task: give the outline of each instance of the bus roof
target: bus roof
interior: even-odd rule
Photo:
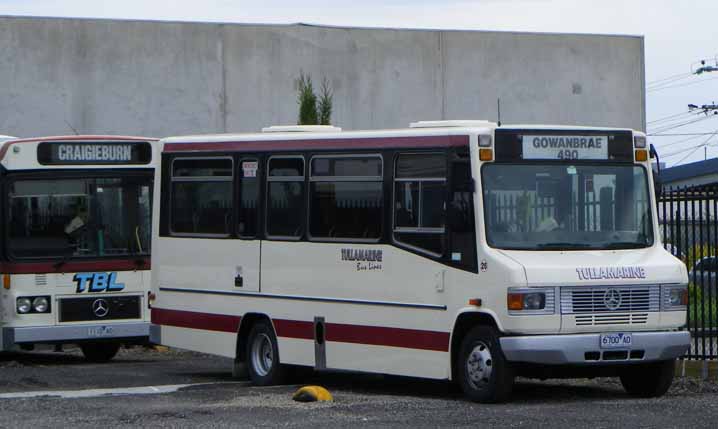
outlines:
[[[96,141],[94,140],[103,141],[156,141],[160,139],[155,138],[135,136],[109,135],[67,135],[65,136],[51,136],[27,138],[17,138],[12,140],[11,144],[29,142],[44,142],[61,141],[65,142],[70,141]]]
[[[315,132],[310,128],[306,131],[200,135],[169,137],[161,140],[164,152],[230,151],[267,151],[325,149],[371,149],[413,147],[438,147],[467,145],[468,141],[465,136],[472,134],[488,133],[499,129],[514,130],[519,129],[523,130],[590,131],[634,131],[626,128],[546,125],[509,125],[499,126],[492,122],[481,121],[474,126],[466,126],[472,121],[432,121],[423,126],[399,129],[322,132]]]

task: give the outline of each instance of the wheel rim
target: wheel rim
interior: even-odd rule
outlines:
[[[493,361],[490,349],[484,342],[479,341],[469,354],[466,363],[466,371],[469,384],[475,389],[484,389],[488,384],[491,377],[493,365]]]
[[[272,368],[273,362],[273,349],[271,340],[267,334],[261,333],[255,337],[251,347],[251,356],[253,367],[257,374],[261,376],[265,376],[268,375]]]

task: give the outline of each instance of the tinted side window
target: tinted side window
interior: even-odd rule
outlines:
[[[233,189],[232,180],[232,158],[180,159],[173,160],[171,184],[171,199],[170,228],[173,233],[205,235],[227,235],[231,232],[232,200]]]
[[[394,190],[394,237],[395,241],[438,256],[443,255],[445,249],[446,193],[447,171],[445,154],[400,154],[395,161]]]
[[[304,157],[273,157],[268,160],[267,191],[267,235],[276,238],[301,238],[303,231],[303,220],[305,216],[304,203]]]
[[[383,196],[382,175],[382,158],[378,155],[366,156],[317,156],[312,159],[310,203],[310,234],[312,238],[323,239],[340,239],[377,241],[381,236],[382,230]]]

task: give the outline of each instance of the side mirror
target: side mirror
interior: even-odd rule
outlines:
[[[653,178],[654,192],[656,203],[657,205],[659,200],[662,195],[662,183],[660,177],[661,168],[660,163],[660,159],[656,149],[652,143],[649,147],[650,159],[656,159],[656,168],[653,172]]]

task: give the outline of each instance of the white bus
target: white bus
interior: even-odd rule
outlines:
[[[151,205],[154,175],[156,139],[113,136],[68,136],[9,140],[0,146],[0,180],[3,233],[0,266],[2,281],[0,315],[0,350],[34,349],[36,345],[50,345],[61,351],[63,344],[78,344],[88,360],[99,362],[108,361],[117,353],[121,343],[147,342],[149,333],[149,312],[147,308],[147,295],[149,290]]]
[[[686,352],[691,336],[686,330],[687,278],[685,266],[663,249],[659,239],[649,155],[645,135],[628,129],[546,126],[501,126],[485,121],[415,122],[409,129],[345,132],[333,127],[270,127],[260,134],[178,137],[161,140],[161,164],[155,180],[153,230],[152,311],[151,340],[165,345],[234,358],[257,385],[275,384],[294,366],[390,374],[456,381],[471,400],[486,402],[507,400],[515,376],[564,377],[618,376],[629,393],[641,396],[661,396],[672,383],[675,359]]]

